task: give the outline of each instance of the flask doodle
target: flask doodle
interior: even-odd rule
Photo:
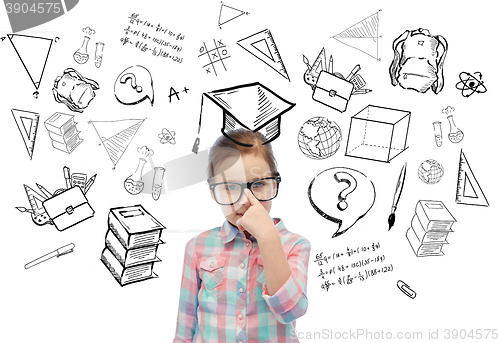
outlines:
[[[338,225],[331,238],[336,237],[344,233],[366,215],[373,205],[376,197],[375,188],[371,180],[368,179],[366,175],[356,170],[343,167],[336,167],[327,169],[318,174],[311,182],[308,189],[308,194],[309,200],[314,210],[324,218]],[[332,197],[336,197],[333,202]]]
[[[120,73],[115,82],[114,90],[116,99],[121,103],[125,105],[134,105],[140,103],[146,99],[149,99],[152,107],[154,103],[154,96],[153,81],[150,72],[145,67],[138,65],[134,66],[131,66]]]

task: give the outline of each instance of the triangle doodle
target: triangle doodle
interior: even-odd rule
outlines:
[[[456,194],[456,203],[461,204],[483,206],[489,206],[488,200],[486,198],[476,178],[473,173],[469,163],[466,158],[464,153],[461,151],[460,155]]]
[[[269,66],[285,78],[290,81],[289,77],[276,45],[270,30],[266,29],[240,40],[236,43]]]
[[[218,23],[219,27],[245,14],[245,12],[235,8],[223,4],[222,2],[219,17],[219,21]]]
[[[30,159],[32,159],[38,126],[39,118],[40,117],[38,113],[31,112],[15,109],[11,109],[14,118],[19,131],[22,137],[27,151]]]
[[[36,90],[38,90],[41,82],[52,44],[53,40],[47,38],[14,34],[7,34],[8,37],[18,56],[33,84]]]
[[[123,155],[145,119],[123,119],[125,120],[109,121],[90,121],[97,133],[108,155],[114,166],[113,169],[115,169],[117,164]]]
[[[379,22],[378,11],[341,32],[331,37],[344,44],[360,51],[380,61],[378,54],[378,38],[379,40],[378,30]]]

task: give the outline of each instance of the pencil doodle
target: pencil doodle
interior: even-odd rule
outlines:
[[[318,160],[327,158],[334,155],[339,149],[342,136],[340,128],[335,122],[323,117],[313,117],[306,121],[302,126],[299,131],[297,140],[299,147],[303,154],[310,158]]]
[[[38,99],[38,92],[52,46],[53,39],[41,37],[16,34],[8,34],[7,36],[20,60],[23,66],[35,88],[34,97]]]
[[[452,232],[452,227],[456,220],[441,201],[425,200],[421,200],[416,203],[415,213],[411,221],[411,224],[406,233],[407,239],[413,251],[417,257],[434,256],[440,256],[444,255],[442,249],[445,244],[448,244],[447,239],[448,234]]]
[[[206,69],[206,74],[210,74],[214,72],[215,76],[217,76],[217,72],[216,65],[222,66],[225,71],[227,71],[224,61],[230,57],[228,53],[226,45],[222,41],[222,39],[217,40],[213,39],[214,49],[209,49],[204,41],[203,44],[200,48],[198,57],[206,56],[209,62],[201,67]]]
[[[380,10],[375,13],[365,18],[338,34],[331,37],[342,43],[366,54],[379,61],[380,61],[378,48],[380,35],[379,37],[379,14]]]
[[[342,167],[336,167],[327,169],[317,175],[311,182],[308,188],[308,198],[314,210],[324,218],[336,224],[335,230],[332,236],[334,238],[344,233],[360,219],[365,216],[372,207],[375,201],[376,195],[375,188],[372,181],[367,178],[363,173],[353,169]],[[332,195],[337,195],[338,201],[332,201]]]
[[[312,66],[311,66],[307,57],[303,54],[303,61],[307,67],[303,78],[306,84],[309,84],[313,90],[312,98],[317,101],[338,111],[343,112],[346,110],[351,95],[364,94],[371,92],[371,90],[363,88],[367,83],[359,73],[361,68],[359,64],[353,68],[346,78],[341,73],[333,71],[333,57],[330,55],[328,66],[326,64],[326,57],[325,50],[323,47]]]
[[[289,81],[291,81],[285,67],[284,63],[281,57],[274,39],[269,28],[256,33],[237,41],[237,44],[241,47],[266,64]]]
[[[441,122],[439,121],[435,121],[434,123],[433,121],[433,126],[435,142],[438,147],[441,147],[442,143],[442,131]]]
[[[124,187],[127,192],[133,195],[136,195],[142,192],[144,188],[144,183],[142,179],[143,171],[144,167],[147,162],[145,158],[150,158],[155,152],[144,146],[141,147],[137,149],[140,156],[138,164],[134,173],[127,177],[124,183]]]
[[[73,252],[75,247],[75,243],[70,243],[46,254],[26,264],[25,265],[24,267],[26,270],[34,266],[44,262],[54,257],[58,258]]]
[[[398,85],[405,89],[411,89],[424,94],[430,87],[436,95],[443,89],[444,83],[443,67],[448,48],[448,44],[445,38],[439,35],[431,35],[429,30],[420,28],[416,30],[407,30],[394,40],[392,47],[394,52],[394,57],[389,69],[392,86]]]
[[[460,72],[459,77],[460,81],[455,85],[456,89],[461,90],[462,97],[469,97],[475,93],[481,94],[479,93],[485,93],[487,90],[482,79],[482,73],[478,72],[474,72],[473,74],[466,72]],[[475,76],[477,73],[477,77]]]
[[[166,229],[163,225],[140,205],[134,206],[111,208],[108,215],[108,229],[105,239],[105,246],[101,255],[101,260],[115,279],[122,287],[129,284],[159,277],[153,270],[154,263],[162,261],[157,256],[158,246],[163,243],[160,238],[163,230]]]
[[[432,159],[428,159],[421,163],[418,169],[418,173],[419,179],[423,182],[427,184],[435,184],[439,182],[442,178],[444,174],[444,169],[440,163]]]
[[[489,206],[488,200],[486,198],[471,168],[469,163],[466,158],[462,150],[460,153],[456,191],[456,198],[455,200],[457,204],[473,205],[480,206]]]
[[[85,195],[94,183],[97,175],[95,175],[87,180],[87,175],[80,173],[70,173],[69,168],[65,166],[63,169],[63,173],[66,184],[66,187],[59,189],[54,192],[50,192],[43,185],[36,184],[41,193],[38,193],[28,186],[24,185],[25,191],[30,204],[31,210],[23,207],[15,207],[21,212],[31,213],[34,224],[41,225],[50,224],[55,226],[58,231],[63,231],[78,224],[87,219],[93,217],[94,211],[89,204]]]
[[[93,80],[85,77],[73,68],[68,68],[64,70],[63,75],[56,78],[54,82],[53,93],[56,102],[65,104],[71,111],[82,113],[83,111],[95,97],[95,90],[99,89],[99,84]]]
[[[208,117],[215,117],[218,112],[222,110],[223,118],[223,122],[221,130],[222,134],[236,143],[243,146],[253,146],[245,143],[235,141],[226,133],[239,128],[243,128],[254,131],[259,131],[264,134],[266,140],[263,144],[269,143],[279,137],[280,133],[280,128],[281,116],[296,105],[284,99],[265,86],[257,82],[213,91],[202,94],[201,108],[200,115],[198,133],[200,132],[202,115],[207,106],[202,103],[205,96],[217,105],[216,112]]]
[[[411,115],[410,111],[401,110],[371,105],[370,104],[351,118],[348,138],[345,156],[356,157],[376,161],[389,162],[408,148],[407,143],[407,139]]]
[[[96,67],[96,68],[100,68],[101,64],[102,66],[102,61],[104,46],[105,44],[101,42],[97,42],[96,45],[94,63]]]
[[[124,120],[106,121],[89,121],[93,126],[100,139],[101,143],[104,147],[109,157],[113,164],[113,170],[115,169],[117,164],[125,152],[130,143],[143,123],[145,119],[122,119]]]
[[[160,143],[162,144],[171,143],[169,144],[174,144],[176,143],[175,138],[175,131],[169,131],[168,129],[164,128],[163,128],[161,133],[157,136],[160,138]]]
[[[165,172],[165,168],[161,167],[155,167],[154,170],[154,178],[152,190],[152,197],[156,202],[159,198],[161,194],[162,187],[164,174]]]
[[[152,77],[148,69],[140,65],[136,65],[127,68],[119,74],[115,82],[114,91],[116,99],[121,103],[125,105],[133,105],[138,104],[148,98],[152,107],[154,103],[154,93]]]
[[[388,218],[389,230],[394,226],[396,217],[395,212],[401,196],[405,181],[406,175],[406,170],[407,164],[405,163],[402,168],[397,182],[395,191],[391,208],[391,212]]]
[[[45,126],[52,141],[52,145],[54,148],[70,154],[84,141],[79,136],[80,131],[78,131],[73,115],[56,112],[44,122]]]
[[[84,39],[80,48],[75,51],[73,55],[73,59],[79,64],[84,64],[88,61],[89,57],[88,50],[87,52],[88,44],[90,37],[88,36],[84,36]]]
[[[221,2],[221,6],[219,14],[218,24],[221,29],[222,29],[222,25],[223,25],[243,15],[247,15],[250,13],[235,8],[224,4],[225,3]]]
[[[13,116],[19,131],[22,137],[25,146],[31,161],[33,156],[34,148],[37,134],[39,119],[39,113],[32,112],[16,109],[11,109]]]
[[[417,295],[415,291],[411,289],[409,285],[407,285],[404,281],[400,280],[397,281],[397,286],[403,293],[404,294],[412,299],[414,299],[416,296]]]

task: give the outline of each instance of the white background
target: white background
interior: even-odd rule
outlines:
[[[365,330],[375,333],[422,332],[426,342],[429,330],[438,330],[442,339],[446,329],[498,329],[498,178],[498,68],[496,38],[498,12],[491,1],[436,2],[366,1],[229,1],[225,3],[250,13],[218,28],[220,1],[108,1],[84,0],[62,17],[22,33],[60,39],[52,47],[37,100],[31,96],[34,89],[7,38],[0,45],[0,96],[2,163],[2,219],[0,341],[5,342],[170,342],[174,338],[184,246],[198,232],[221,225],[225,221],[218,206],[212,202],[205,182],[166,194],[156,202],[147,194],[132,196],[124,191],[122,181],[135,170],[138,157],[135,148],[145,145],[154,150],[155,165],[189,154],[197,133],[202,92],[258,81],[297,105],[282,117],[281,135],[273,144],[283,182],[270,215],[283,218],[287,228],[308,238],[312,244],[307,294],[309,301],[308,312],[296,322],[304,338],[307,332]],[[167,227],[158,255],[163,261],[154,266],[159,278],[120,288],[100,260],[109,208],[141,204]],[[345,234],[332,240],[332,224],[314,212],[307,198],[307,186],[318,173],[330,167],[349,167],[367,174],[376,187],[376,201],[371,211]],[[392,41],[407,29],[423,28],[446,38],[449,48],[444,67],[445,85],[441,94],[421,93],[391,86],[388,69],[393,57]],[[407,150],[387,164],[344,156],[350,118],[369,104],[411,111]],[[37,182],[52,190],[63,186],[62,166],[98,178],[87,196],[96,216],[61,233],[51,226],[36,226],[27,214],[16,211],[15,206],[29,206],[22,184],[35,188]],[[101,85],[89,107],[75,116],[84,142],[70,155],[54,149],[42,122],[55,112],[72,113],[62,104],[55,102],[52,93],[53,80],[70,66]],[[333,57],[335,70],[345,75],[357,64],[372,93],[353,96],[345,113],[339,113],[311,99],[311,88],[303,82],[303,53],[312,63],[323,46]],[[333,285],[328,292],[322,290],[315,254],[339,252],[377,241],[394,271],[346,286]],[[442,200],[457,220],[441,257],[416,258],[405,236],[419,199]],[[181,65],[120,44],[131,13],[139,13],[141,18],[186,35],[181,43],[184,60]],[[338,123],[344,136],[339,150],[335,156],[318,162],[303,155],[297,145],[297,133],[304,122],[313,116],[324,116]],[[89,121],[147,118],[115,170]],[[112,93],[115,80],[124,68],[138,64],[146,66],[153,76],[155,95],[154,107],[145,102],[132,107],[119,104]],[[329,38],[380,9],[379,48],[380,61]],[[290,77],[291,83],[237,45],[235,41],[265,29],[271,30]],[[455,203],[458,162],[462,148],[491,206],[487,207],[459,205]],[[33,157],[30,161],[11,114],[12,107],[40,113],[40,123]],[[231,56],[217,76],[204,72],[205,60],[196,56],[203,42],[212,45],[212,39],[224,41]],[[460,72],[481,72],[488,91],[465,99],[455,87]],[[418,165],[428,158],[439,161],[445,170],[443,179],[436,185],[424,185],[417,176]],[[388,233],[387,222],[397,177],[404,162],[408,162],[406,184],[398,207],[396,225]],[[73,241],[76,246],[74,253],[25,270],[23,264]],[[220,133],[221,116],[203,118],[201,148],[209,146]],[[89,44],[90,62],[79,66],[71,57],[83,42],[82,28],[89,26],[96,31]],[[456,145],[447,140],[448,123],[441,109],[453,105],[455,121],[466,137]],[[443,121],[443,147],[435,147],[432,125],[435,120]],[[160,144],[158,135],[163,127],[176,132],[176,145]],[[93,67],[94,43],[105,42],[102,68]],[[396,288],[396,281],[403,280],[418,293],[413,301]],[[11,32],[6,13],[0,10],[0,37]],[[180,93],[181,100],[167,98],[171,87],[179,91],[187,86],[189,93]]]

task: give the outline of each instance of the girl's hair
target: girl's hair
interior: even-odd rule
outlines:
[[[277,173],[277,163],[274,157],[272,148],[270,143],[263,144],[267,139],[262,133],[244,129],[231,130],[227,135],[231,137],[231,139],[222,134],[215,142],[209,153],[209,161],[207,171],[207,177],[209,179],[215,176],[215,172],[222,162],[228,158],[232,158],[236,161],[241,155],[248,154],[254,154],[263,157],[265,161],[269,164],[272,173]],[[239,145],[235,141],[252,146],[251,147]]]

